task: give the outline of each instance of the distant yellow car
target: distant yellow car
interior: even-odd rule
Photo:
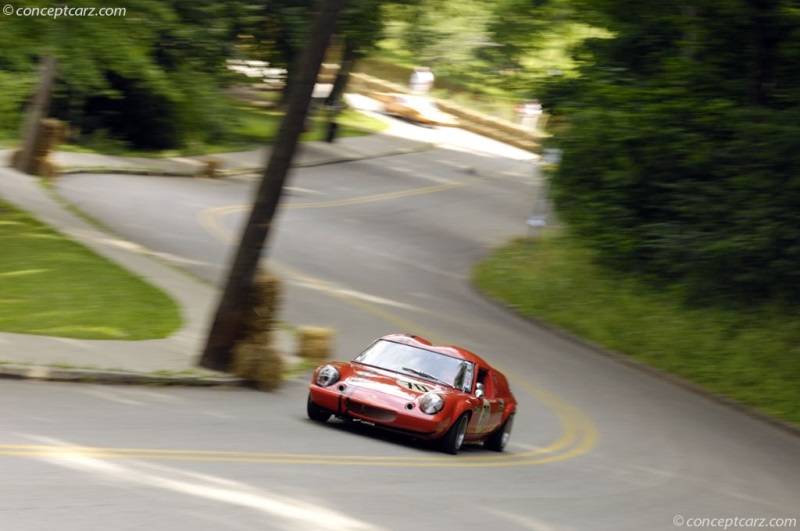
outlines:
[[[436,102],[426,97],[395,93],[384,94],[376,95],[376,99],[384,103],[384,108],[386,113],[396,115],[417,123],[432,125],[447,126],[457,126],[458,124],[456,117],[440,110]]]

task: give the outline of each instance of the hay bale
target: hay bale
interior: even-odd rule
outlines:
[[[333,329],[320,327],[300,327],[298,330],[298,356],[313,362],[320,363],[330,358],[333,350],[333,340],[335,332]]]
[[[264,346],[261,342],[246,341],[239,341],[234,349],[233,356],[233,363],[230,371],[235,375],[246,380],[254,381],[256,378]]]
[[[52,177],[57,174],[57,167],[45,156],[34,156],[31,162],[31,174],[42,177]]]
[[[255,304],[260,307],[264,307],[269,309],[271,313],[276,313],[281,301],[281,280],[277,277],[268,271],[261,269],[256,274],[253,285],[253,290],[255,297]]]
[[[208,158],[203,161],[205,165],[203,174],[206,178],[215,179],[219,177],[220,161],[214,158]]]
[[[42,119],[39,124],[39,128],[33,145],[30,163],[30,167],[26,171],[31,174],[47,177],[51,177],[57,173],[57,168],[49,159],[50,152],[56,146],[63,141],[67,130],[65,123],[54,119]]]
[[[47,156],[54,147],[63,141],[66,135],[67,128],[65,123],[54,119],[43,119],[41,122],[41,135],[37,144],[34,149],[36,153],[43,156]]]
[[[259,359],[254,378],[253,379],[260,390],[267,391],[271,391],[277,389],[281,384],[283,380],[284,363],[282,358],[275,349],[269,346],[266,346],[260,350],[261,355]]]
[[[284,363],[282,358],[277,351],[267,343],[260,340],[240,341],[234,350],[234,359],[231,371],[237,376],[254,383],[261,390],[270,391],[278,388],[281,384],[283,379]]]
[[[271,390],[278,387],[282,379],[283,361],[277,350],[272,347],[274,327],[281,297],[280,279],[264,270],[259,270],[256,274],[249,297],[247,313],[244,318],[242,337],[238,340],[234,348],[231,372],[241,378],[254,382],[261,390]]]
[[[258,335],[271,334],[276,321],[281,301],[281,282],[279,278],[263,270],[259,270],[254,279],[250,296],[249,309],[244,321],[245,333],[245,338],[251,338]]]

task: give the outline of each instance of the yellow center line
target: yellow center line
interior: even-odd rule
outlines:
[[[288,209],[300,209],[323,208],[352,205],[383,201],[439,192],[448,190],[472,184],[478,181],[477,177],[461,181],[457,181],[424,187],[383,193],[335,200],[323,201],[318,202],[286,204],[283,208]]]
[[[280,208],[285,210],[304,209],[327,208],[377,202],[444,191],[472,184],[478,181],[478,177],[466,180],[398,191],[334,200],[300,203],[281,203]],[[202,212],[197,216],[202,226],[208,228],[217,225],[219,218],[232,214],[251,210],[251,205],[234,205],[212,208]],[[219,231],[211,229],[212,234],[220,236]],[[229,237],[222,237],[223,241],[230,241]]]
[[[546,447],[519,453],[507,453],[490,456],[471,456],[462,454],[455,460],[442,457],[400,456],[364,456],[188,450],[115,448],[101,448],[74,446],[16,445],[0,445],[0,455],[41,457],[46,456],[67,457],[71,456],[116,459],[175,460],[192,461],[225,461],[230,462],[333,465],[444,467],[490,467],[534,465],[566,460],[585,454],[596,444],[598,436],[595,426],[582,411],[553,394],[525,380],[511,376],[513,384],[535,398],[549,409],[561,425],[562,435]],[[278,274],[315,285],[325,292],[403,329],[415,332],[440,344],[436,334],[424,331],[418,326],[374,305],[329,288],[321,281],[285,266],[270,261],[270,268]],[[367,203],[441,191],[471,183],[473,180],[354,198],[312,203],[299,203],[288,208],[319,208]],[[225,242],[232,243],[235,236],[222,225],[221,219],[233,213],[249,210],[250,206],[230,206],[209,209],[198,214],[198,220],[209,232]]]

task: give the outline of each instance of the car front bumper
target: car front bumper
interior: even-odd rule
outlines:
[[[445,434],[450,426],[450,420],[445,413],[446,409],[434,415],[429,415],[421,411],[417,401],[411,401],[369,389],[351,385],[342,387],[338,383],[326,388],[313,384],[309,387],[311,399],[317,406],[327,409],[337,416],[365,421],[389,429],[402,432],[429,439],[437,439]]]

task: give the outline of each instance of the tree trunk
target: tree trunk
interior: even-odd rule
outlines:
[[[228,280],[211,327],[205,348],[199,363],[201,367],[226,372],[231,368],[233,348],[242,335],[244,318],[247,311],[248,294],[252,287],[254,275],[268,236],[297,143],[303,127],[319,70],[337,18],[346,0],[323,0],[313,28],[298,77],[294,83],[288,110],[283,120],[267,167],[258,190],[251,214],[245,227],[237,253],[231,268]]]
[[[15,168],[21,172],[31,174],[33,170],[33,163],[34,151],[41,132],[41,121],[48,115],[56,73],[56,60],[52,57],[43,57],[40,66],[40,79],[37,91],[26,112],[25,121],[22,133],[22,146],[15,160]]]
[[[341,100],[343,94],[346,87],[353,64],[358,57],[357,50],[351,38],[346,38],[340,67],[330,92],[325,103],[330,106],[334,105]]]

